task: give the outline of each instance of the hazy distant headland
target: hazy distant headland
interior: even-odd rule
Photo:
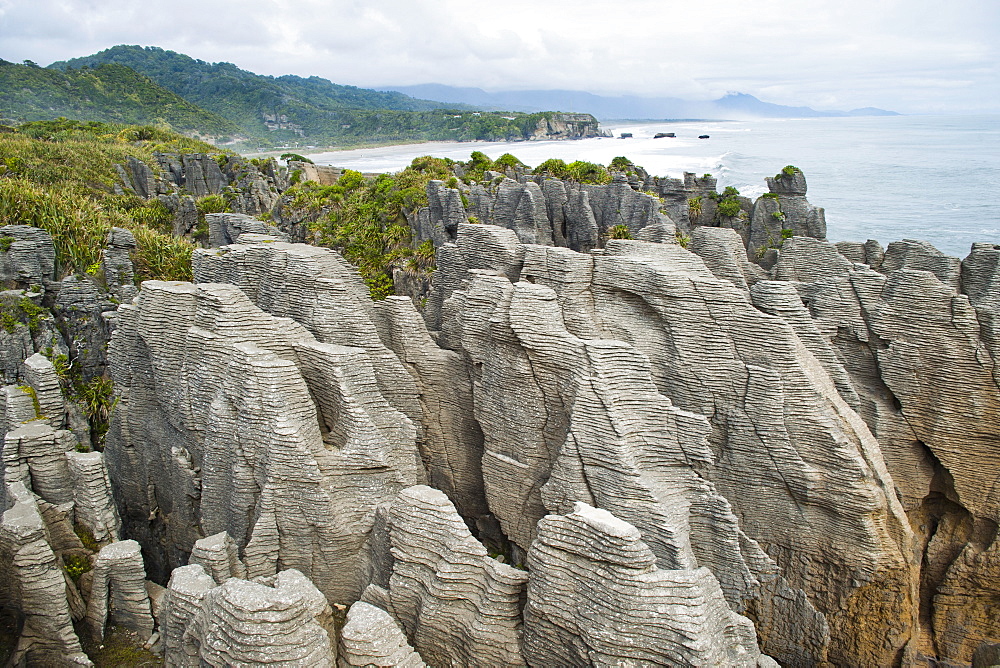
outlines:
[[[486,109],[507,109],[525,112],[553,109],[568,110],[589,113],[602,120],[643,119],[705,119],[720,120],[748,118],[796,118],[874,116],[893,116],[899,113],[873,107],[865,107],[848,111],[818,110],[803,106],[790,106],[765,102],[749,94],[733,92],[715,100],[695,101],[671,97],[646,97],[634,95],[604,96],[582,91],[558,90],[536,90],[488,92],[478,88],[455,87],[438,84],[423,84],[382,89],[451,104],[467,104]]]

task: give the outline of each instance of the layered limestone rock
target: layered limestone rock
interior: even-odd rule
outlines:
[[[464,301],[455,307],[463,316],[463,345],[477,369],[476,412],[485,434],[484,481],[490,506],[513,541],[522,548],[533,540],[536,522],[545,511],[570,512],[575,501],[582,500],[620,514],[641,527],[663,568],[677,570],[711,566],[727,595],[717,603],[744,609],[750,599],[763,609],[795,620],[801,631],[793,638],[780,629],[768,641],[785,656],[814,662],[825,657],[827,625],[800,593],[791,592],[780,571],[752,540],[743,535],[728,503],[695,471],[710,465],[713,457],[705,441],[709,426],[703,417],[674,409],[653,385],[647,359],[621,342],[577,339],[563,328],[564,316],[551,289],[482,274],[475,277]],[[577,255],[567,250],[527,247],[524,270],[546,267],[552,276],[564,279],[584,272],[561,271],[558,264]]]
[[[92,665],[82,650],[73,628],[71,612],[67,597],[67,588],[72,586],[64,574],[48,541],[46,526],[34,497],[22,482],[7,482],[6,495],[11,503],[0,521],[0,601],[23,614],[23,621],[14,651],[10,658],[12,666],[22,661],[29,665],[47,665],[60,666],[73,665],[88,666]]]
[[[109,233],[106,246],[102,256],[102,265],[108,290],[115,294],[120,301],[129,301],[135,296],[137,289],[134,284],[134,272],[130,254],[136,247],[136,241],[131,232],[123,228],[114,227]]]
[[[218,586],[200,565],[192,564],[173,571],[165,596],[161,615],[165,664],[169,666],[236,666],[259,665],[333,667],[335,647],[321,621],[330,612],[325,597],[298,571],[290,569],[259,581],[250,581],[233,578]]]
[[[883,273],[889,274],[900,269],[927,271],[935,275],[937,279],[947,286],[958,292],[960,288],[961,276],[961,262],[958,258],[950,257],[939,251],[926,241],[903,240],[890,243],[885,250],[879,270]]]
[[[165,666],[171,667],[198,666],[200,661],[198,643],[185,641],[185,633],[190,623],[201,611],[203,599],[208,592],[217,586],[215,580],[198,564],[191,564],[177,568],[172,571],[162,602],[160,612],[157,619],[161,636]]]
[[[267,160],[266,164],[259,167],[248,159],[241,156],[227,156],[223,170],[229,183],[226,191],[228,208],[233,211],[252,216],[258,216],[271,210],[280,198],[279,186],[288,187],[278,172],[276,161],[272,158]]]
[[[405,297],[390,297],[377,304],[385,341],[413,374],[418,384],[424,431],[421,452],[430,485],[445,492],[465,518],[479,518],[489,513],[483,490],[481,463],[483,451],[481,430],[474,416],[470,369],[463,358],[453,351],[442,349],[432,340],[411,300]]]
[[[86,528],[99,543],[118,540],[121,523],[113,498],[113,492],[103,455],[99,452],[80,452],[72,451],[65,454],[73,485],[72,486],[75,516],[76,522]]]
[[[72,433],[65,430],[55,430],[43,420],[32,420],[7,433],[3,445],[4,480],[7,484],[21,482],[44,500],[57,505],[73,501],[74,488],[66,457],[67,453],[74,450],[77,442]]]
[[[402,630],[390,614],[380,608],[362,601],[358,601],[352,605],[348,611],[345,624],[340,633],[340,645],[338,655],[338,664],[339,668],[360,667],[377,667],[423,668],[427,666],[409,644]]]
[[[300,324],[322,343],[363,348],[373,365],[379,391],[393,407],[403,413],[416,425],[420,426],[421,414],[415,381],[396,356],[381,340],[377,317],[367,289],[354,268],[334,251],[301,244],[276,243],[234,244],[218,251],[196,251],[193,259],[195,279],[198,283],[215,282],[236,284],[256,306],[274,316],[291,319]]]
[[[807,184],[803,173],[795,167],[791,173],[781,172],[775,177],[766,177],[770,195],[758,198],[753,207],[747,244],[748,253],[752,256],[758,256],[767,248],[780,247],[787,229],[791,235],[819,239],[826,239],[826,226],[824,209],[810,204],[806,198]]]
[[[524,654],[530,665],[629,665],[758,666],[761,657],[756,645],[753,623],[727,608],[717,581],[705,567],[695,570],[664,570],[657,567],[657,559],[636,528],[607,512],[577,501],[570,515],[549,515],[542,519],[527,558],[531,573],[525,610]]]
[[[33,285],[45,287],[55,279],[55,249],[50,235],[42,229],[26,225],[5,225],[0,228],[0,280],[8,287],[26,288]]]
[[[269,236],[276,240],[287,241],[287,236],[275,227],[267,224],[249,215],[238,213],[212,213],[205,216],[209,231],[209,244],[212,248],[235,243],[241,234],[249,233]]]
[[[565,374],[546,375],[541,360],[573,360],[574,354],[548,352],[566,344],[566,335],[530,339],[562,322],[572,336],[614,338],[630,343],[648,357],[655,387],[680,407],[709,416],[709,456],[698,458],[734,511],[748,540],[691,541],[706,553],[734,544],[746,549],[743,561],[784,593],[755,584],[744,574],[744,584],[721,569],[716,574],[726,591],[743,592],[752,618],[761,620],[763,648],[781,661],[804,664],[826,659],[825,630],[830,627],[829,661],[848,663],[891,662],[914,633],[913,607],[915,578],[910,531],[875,442],[864,423],[841,397],[822,364],[807,350],[791,326],[752,307],[746,292],[710,273],[697,257],[675,246],[612,241],[603,253],[589,256],[534,246],[514,247],[508,242],[479,246],[480,255],[499,248],[485,263],[462,251],[465,228],[460,226],[456,249],[438,254],[441,287],[456,286],[442,301],[441,342],[464,351],[474,361],[477,418],[485,434],[484,481],[491,507],[514,542],[526,548],[533,536],[534,524],[544,513],[541,490],[570,431]],[[497,270],[507,257],[516,260],[503,271],[551,288],[556,294],[544,298],[532,288],[475,269]],[[722,505],[706,504],[707,517],[725,518]],[[710,564],[729,560],[698,555]],[[770,609],[780,601],[788,605],[782,612]],[[778,566],[753,548],[758,544]],[[785,615],[785,629],[772,622]]]
[[[872,261],[884,274],[857,263],[820,262],[821,255],[813,256],[814,268],[783,275],[799,282],[797,290],[807,302],[817,329],[831,344],[859,399],[859,411],[878,439],[899,496],[920,539],[923,563],[917,607],[920,625],[914,651],[938,660],[967,664],[979,643],[991,637],[998,601],[995,590],[983,581],[996,575],[994,525],[999,472],[988,452],[997,438],[1000,400],[995,370],[995,312],[988,288],[996,279],[988,245],[974,248],[961,284],[970,294],[959,294],[959,262],[940,253],[926,243],[906,241],[892,243],[882,259],[879,247],[865,243],[863,259]],[[783,248],[779,267],[791,253]],[[801,268],[809,265],[801,258],[794,263]]]
[[[217,584],[221,584],[232,577],[246,579],[246,570],[244,565],[239,559],[236,544],[226,531],[196,541],[190,555],[189,564],[201,565]]]
[[[61,389],[59,378],[51,361],[40,353],[35,353],[24,361],[22,376],[26,384],[31,387],[33,398],[37,403],[37,412],[52,426],[58,428],[64,426],[65,402]]]
[[[69,357],[78,368],[84,380],[89,381],[94,377],[104,375],[107,364],[107,349],[112,327],[109,318],[117,308],[117,304],[109,299],[109,295],[88,278],[70,276],[60,281],[52,311],[56,317],[70,345]]]
[[[698,225],[692,232],[688,249],[700,256],[707,266],[717,278],[728,280],[739,288],[748,289],[757,282],[768,278],[768,274],[759,267],[748,260],[743,242],[738,234],[730,228],[717,228]]]
[[[468,218],[459,190],[446,187],[443,181],[433,180],[426,185],[426,191],[428,198],[428,207],[420,209],[417,213],[413,222],[416,242],[432,241],[435,247],[454,240],[457,233],[457,225],[461,222],[466,222]]]
[[[228,179],[213,155],[197,153],[174,154],[156,153],[155,157],[159,171],[166,183],[157,187],[155,192],[165,191],[164,186],[181,189],[197,197],[221,193],[228,183]],[[146,199],[155,191],[144,194],[137,187],[136,192]],[[129,160],[130,168],[133,161]]]
[[[139,544],[134,539],[112,543],[102,548],[97,557],[94,568],[92,589],[87,611],[87,620],[96,639],[102,639],[108,622],[135,632],[142,641],[148,640],[152,634],[154,626],[149,596],[146,587],[144,566]]]
[[[170,570],[184,563],[201,535],[227,532],[235,542],[251,577],[273,574],[280,566],[298,568],[333,600],[356,600],[361,588],[359,553],[373,522],[375,506],[394,497],[399,490],[423,480],[413,424],[380,395],[371,358],[365,350],[319,343],[300,324],[262,312],[234,285],[145,282],[136,305],[122,305],[111,346],[112,372],[120,399],[107,439],[106,455],[126,533],[143,543],[151,558],[146,568],[162,582]]]
[[[440,491],[422,485],[403,490],[392,504],[388,514],[392,563],[388,587],[393,614],[400,622],[421,657],[432,665],[451,666],[484,665],[525,666],[520,650],[521,625],[520,603],[529,574],[490,558],[482,544],[474,538],[448,498]]]
[[[518,180],[502,177],[497,184],[477,185],[471,189],[470,209],[478,221],[513,230],[521,243],[562,246],[583,252],[601,246],[613,227],[624,226],[632,236],[645,235],[656,241],[675,243],[676,226],[657,197],[635,191],[624,179],[605,185],[580,184],[550,178],[521,176]],[[433,239],[436,246],[455,240],[458,226],[466,223],[468,218],[458,190],[445,188],[440,181],[431,181],[427,188],[430,207],[418,211],[416,228],[419,239]]]

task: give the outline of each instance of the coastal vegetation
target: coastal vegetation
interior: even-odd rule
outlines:
[[[613,180],[610,171],[602,165],[580,160],[575,161],[568,164],[561,159],[548,159],[533,170],[535,174],[544,174],[555,178],[589,184],[607,184]]]
[[[433,245],[427,243],[414,247],[406,215],[427,204],[426,186],[431,179],[446,180],[454,177],[451,169],[453,161],[425,156],[413,160],[410,166],[395,174],[382,174],[370,179],[353,170],[345,170],[336,183],[324,187],[311,180],[293,186],[285,192],[293,208],[322,213],[309,225],[314,243],[336,249],[359,270],[374,299],[382,299],[393,293],[393,269],[404,268],[426,272],[433,268]]]
[[[125,163],[130,156],[152,164],[154,151],[219,151],[215,147],[154,126],[136,126],[59,119],[22,124],[15,131],[0,133],[0,225],[27,224],[46,230],[54,239],[59,275],[83,274],[100,262],[101,252],[111,227],[124,227],[134,234],[138,247],[133,255],[136,279],[190,280],[192,242],[170,235],[170,214],[158,200],[145,201],[131,193],[125,194],[115,188],[118,178],[114,165]]]

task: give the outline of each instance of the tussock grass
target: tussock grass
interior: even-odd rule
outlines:
[[[171,236],[172,217],[164,205],[157,200],[145,201],[133,194],[115,194],[114,184],[120,180],[113,165],[122,164],[131,156],[154,165],[153,154],[157,150],[218,151],[209,145],[151,126],[121,126],[98,123],[84,123],[63,120],[27,123],[13,133],[0,133],[0,224],[28,224],[45,230],[53,237],[60,275],[81,274],[98,264],[110,227],[122,227],[133,231],[138,247],[132,257],[136,267],[136,279],[191,280],[190,258],[194,247],[190,241]]]

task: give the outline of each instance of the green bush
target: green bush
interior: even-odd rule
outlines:
[[[447,181],[452,175],[450,170],[453,161],[424,156],[413,160],[410,166],[396,174],[382,174],[367,180],[359,173],[347,169],[334,186],[321,186],[308,182],[288,191],[292,197],[291,208],[310,209],[319,213],[310,225],[314,242],[338,250],[346,259],[357,267],[373,299],[381,299],[394,293],[392,275],[395,268],[421,268],[425,271],[432,270],[433,247],[429,244],[412,248],[410,229],[403,212],[412,211],[427,205],[426,186],[430,180]]]
[[[609,165],[609,171],[627,172],[634,171],[634,163],[626,157],[622,156],[613,158],[613,159]]]
[[[688,198],[689,218],[697,218],[702,214],[703,208],[703,200],[702,196]]]
[[[733,198],[722,199],[718,204],[718,211],[720,215],[728,217],[735,217],[739,215],[741,211],[740,200]]]
[[[315,164],[312,160],[308,158],[298,154],[292,153],[285,153],[280,156],[280,159],[287,162],[294,161],[301,162],[309,164]]]
[[[74,583],[78,583],[80,578],[83,573],[90,571],[93,567],[90,560],[83,556],[75,554],[64,554],[62,558],[63,560],[63,568],[73,581]]]
[[[492,169],[496,171],[505,171],[508,169],[526,168],[527,166],[516,157],[509,153],[505,153],[496,159],[493,164]]]
[[[609,239],[631,239],[633,238],[627,225],[622,224],[618,224],[609,229]]]
[[[133,194],[113,194],[119,178],[113,165],[125,163],[130,155],[153,165],[154,150],[218,151],[213,147],[152,126],[125,126],[58,119],[25,124],[15,133],[0,134],[0,152],[6,165],[15,165],[17,170],[0,179],[0,224],[28,224],[45,230],[52,236],[60,276],[76,273],[81,275],[100,262],[102,249],[112,226],[123,227],[132,231],[139,245],[136,254],[141,259],[173,249],[182,254],[173,261],[146,262],[148,269],[136,274],[138,279],[148,278],[173,279],[190,275],[190,269],[177,271],[176,262],[190,261],[190,243],[174,241],[170,234],[173,222],[169,210],[158,200],[145,201]],[[158,274],[159,268],[169,269],[165,274]]]

